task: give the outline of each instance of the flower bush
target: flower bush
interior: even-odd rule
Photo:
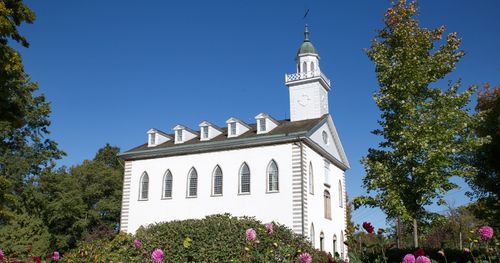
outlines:
[[[114,262],[219,262],[302,262],[306,263],[317,262],[335,262],[323,252],[319,252],[311,246],[309,241],[282,225],[275,223],[264,224],[252,218],[246,217],[234,217],[227,214],[209,216],[203,219],[194,219],[153,224],[138,230],[135,235],[121,233],[112,241],[102,240],[80,243],[78,248],[66,253],[59,262],[77,263],[82,262],[101,262],[105,263]]]

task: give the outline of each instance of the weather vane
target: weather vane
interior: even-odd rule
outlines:
[[[305,11],[305,13],[303,17],[304,21],[307,23],[307,17],[308,15],[310,10],[309,9],[308,7]]]

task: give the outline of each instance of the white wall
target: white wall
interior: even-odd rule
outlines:
[[[330,180],[332,183],[330,189],[324,185],[324,158],[309,147],[305,145],[307,153],[308,161],[312,163],[314,174],[314,194],[310,194],[308,188],[308,216],[309,230],[311,227],[311,223],[314,224],[315,238],[315,247],[320,248],[320,233],[324,232],[324,249],[329,252],[333,252],[333,239],[334,233],[337,237],[337,251],[340,255],[341,237],[341,230],[344,230],[344,238],[345,236],[345,187],[343,187],[343,199],[344,203],[342,209],[339,204],[339,200],[338,181],[341,180],[344,186],[344,172],[333,164],[330,165]],[[325,189],[329,190],[331,197],[331,210],[332,220],[324,218],[324,201],[323,194]],[[344,248],[345,254],[347,251],[347,247]]]
[[[130,197],[128,225],[127,232],[134,233],[139,226],[157,222],[195,218],[202,218],[209,214],[228,213],[237,216],[247,215],[253,216],[264,222],[276,221],[292,227],[292,219],[291,177],[292,171],[291,159],[292,145],[287,144],[254,148],[178,156],[153,159],[132,161],[132,173],[130,187]],[[273,158],[277,162],[279,170],[279,193],[266,193],[266,170],[269,163]],[[239,169],[243,162],[248,163],[251,173],[251,195],[238,195],[238,181]],[[216,165],[220,166],[223,172],[223,196],[211,197],[212,173]],[[196,198],[186,198],[188,172],[194,166],[198,173],[198,194]],[[173,174],[173,188],[172,199],[162,200],[162,178],[168,168]],[[149,190],[149,197],[147,201],[139,201],[139,183],[140,177],[145,170],[148,174],[150,183]]]
[[[326,90],[322,87],[318,80],[304,84],[295,85],[289,87],[290,97],[290,111],[291,121],[295,121],[307,119],[311,119],[318,118],[329,112],[328,111],[328,98]]]

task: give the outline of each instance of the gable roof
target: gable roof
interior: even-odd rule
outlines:
[[[278,126],[269,132],[264,134],[257,134],[257,124],[252,124],[248,125],[250,129],[246,132],[237,137],[228,137],[228,128],[220,128],[221,134],[209,140],[200,141],[198,132],[196,137],[182,144],[176,144],[172,141],[167,141],[152,148],[146,143],[119,154],[120,157],[126,160],[145,159],[170,156],[191,154],[215,151],[238,149],[291,142],[306,138],[309,132],[330,119],[328,114],[319,118],[292,122],[289,120],[284,120],[278,121]],[[344,170],[348,169],[348,165],[344,165],[343,160],[333,160],[340,168]],[[332,155],[328,157],[334,158]]]

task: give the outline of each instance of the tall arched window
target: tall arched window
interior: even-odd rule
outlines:
[[[314,194],[314,176],[312,162],[310,162],[309,169],[309,190],[310,194]]]
[[[330,219],[331,219],[331,197],[329,191],[325,190],[324,193],[324,214],[325,218]]]
[[[304,73],[307,73],[308,69],[307,71],[307,66],[306,62],[303,62],[303,64],[302,68]]]
[[[190,171],[188,175],[188,197],[196,197],[197,195],[198,177],[196,169],[193,166]]]
[[[312,223],[311,222],[310,238],[311,243],[314,248],[315,245],[315,235],[314,224]]]
[[[320,234],[320,251],[324,251],[324,234],[322,231]]]
[[[332,254],[334,257],[336,252],[337,254],[337,237],[335,234],[333,237],[333,248],[332,252],[333,252]]]
[[[214,170],[212,176],[213,177],[212,182],[213,186],[212,191],[212,195],[216,196],[218,195],[222,195],[223,193],[223,174],[221,168],[217,165]]]
[[[273,159],[269,164],[267,168],[267,173],[268,187],[267,191],[270,192],[278,192],[279,190],[279,172],[278,167],[275,161]]]
[[[310,71],[313,72],[315,71],[315,66],[314,62],[311,62],[310,67]]]
[[[339,180],[338,184],[339,198],[339,205],[342,209],[344,201],[343,198],[343,193],[342,184],[340,180]]]
[[[149,187],[149,177],[147,173],[145,171],[141,176],[140,180],[139,199],[140,200],[146,200],[148,199]]]
[[[344,258],[344,237],[343,230],[341,230],[340,244],[341,258]]]
[[[240,169],[239,176],[239,184],[240,182],[239,189],[239,193],[242,194],[248,194],[250,193],[251,179],[250,174],[250,170],[247,164],[245,163],[243,163]]]
[[[163,193],[162,198],[172,198],[172,187],[173,179],[172,174],[169,169],[167,171],[164,176],[163,181]]]

